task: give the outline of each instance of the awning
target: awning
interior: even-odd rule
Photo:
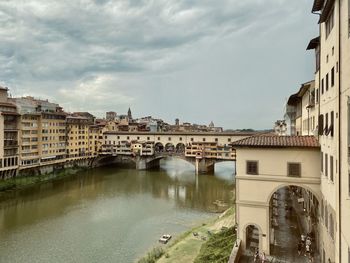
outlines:
[[[325,0],[315,0],[312,8],[312,12],[316,12],[322,10],[322,8],[324,4]]]
[[[317,48],[315,47],[319,46],[320,41],[320,37],[319,36],[311,40],[310,41],[307,47],[307,50],[311,50]]]
[[[319,23],[322,23],[326,21],[329,15],[332,10],[332,9],[334,6],[335,0],[328,0],[326,3],[324,8],[323,9],[322,13],[320,17]]]

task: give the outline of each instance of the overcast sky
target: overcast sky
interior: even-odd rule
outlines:
[[[227,128],[271,128],[275,120],[282,118],[284,104],[287,97],[299,89],[300,84],[313,78],[314,66],[314,53],[305,50],[309,40],[317,35],[317,16],[310,14],[313,0],[102,0],[1,0],[0,5],[0,85],[9,87],[13,96],[31,95],[60,103],[68,111],[89,111],[98,116],[103,116],[105,111],[112,110],[124,115],[130,106],[135,117],[152,115],[173,123],[176,117],[183,121],[208,124],[212,120],[216,126]]]

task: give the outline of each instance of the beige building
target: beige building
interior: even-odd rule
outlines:
[[[18,155],[19,153],[18,135],[19,127],[19,115],[17,112],[17,107],[9,100],[8,95],[8,89],[6,88],[0,87],[0,179],[4,179],[9,178],[16,176],[19,165]]]
[[[58,104],[52,103],[46,100],[41,100],[30,97],[23,97],[21,98],[12,98],[13,103],[17,105],[19,113],[21,114],[20,123],[20,134],[19,138],[20,148],[20,169],[25,169],[40,166],[65,162],[66,154],[66,115]]]
[[[250,154],[244,158],[245,154],[241,149],[237,150],[237,173],[238,182],[237,187],[238,197],[237,204],[239,211],[237,211],[238,221],[246,222],[248,217],[262,212],[262,208],[253,209],[253,205],[244,204],[244,200],[249,198],[243,194],[255,184],[260,184],[262,176],[256,177],[250,177],[246,175],[244,163],[240,164],[242,159],[258,161],[259,167],[261,162],[268,163],[267,156],[270,160],[270,166],[286,162],[290,158],[296,158],[296,154],[303,155],[307,154],[304,159],[299,161],[303,166],[301,175],[304,176],[304,168],[309,169],[307,177],[320,180],[319,191],[304,184],[297,184],[302,188],[312,192],[318,203],[317,223],[318,247],[321,262],[334,262],[339,263],[350,262],[350,174],[349,170],[350,132],[350,0],[314,0],[312,12],[320,15],[319,24],[319,36],[311,40],[307,49],[315,51],[315,81],[303,84],[300,90],[289,99],[286,111],[287,115],[291,121],[291,133],[295,135],[314,135],[318,140],[320,148],[313,150],[313,154],[300,149],[294,150],[289,149],[283,160],[279,160],[283,155],[279,152],[273,152],[271,145],[267,145],[263,152],[249,150]],[[264,227],[259,226],[262,232],[268,229],[268,221],[257,223]],[[244,224],[239,226],[240,237],[244,238]],[[269,252],[267,245],[262,245],[260,249]],[[285,185],[294,185],[297,183],[287,181]],[[270,180],[270,184],[275,183],[277,176]],[[243,204],[248,208],[239,208]],[[263,206],[268,204],[266,199]],[[270,235],[263,233],[263,237]],[[266,151],[272,153],[267,155]],[[308,199],[312,199],[311,195]]]
[[[320,183],[320,164],[319,151],[320,147],[316,138],[312,136],[288,136],[263,135],[250,137],[236,142],[232,144],[236,152],[237,157],[236,166],[236,217],[238,238],[242,241],[243,250],[253,250],[257,248],[267,254],[271,253],[272,248],[276,242],[274,235],[275,230],[278,226],[273,219],[273,198],[277,191],[285,187],[292,186],[298,187],[303,190],[303,195],[308,195],[315,196],[316,205],[321,196]],[[318,215],[318,211],[314,211],[314,214]],[[310,198],[305,199],[307,204]],[[310,227],[314,224],[310,222]]]

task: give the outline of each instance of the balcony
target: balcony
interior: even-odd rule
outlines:
[[[16,140],[9,139],[5,139],[4,142],[4,147],[6,148],[10,148],[14,147],[14,148],[18,147],[18,141]]]

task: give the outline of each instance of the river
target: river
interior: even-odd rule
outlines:
[[[162,160],[160,170],[140,171],[109,166],[81,172],[76,175],[35,186],[2,197],[0,204],[0,262],[34,263],[63,262],[85,263],[96,262],[119,262],[123,263],[134,262],[150,249],[158,244],[158,239],[162,234],[169,233],[176,236],[201,222],[214,216],[213,212],[219,212],[215,201],[219,200],[232,205],[234,185],[234,162],[223,165],[217,165],[215,175],[200,175],[196,177],[192,166],[182,161],[172,159]]]

